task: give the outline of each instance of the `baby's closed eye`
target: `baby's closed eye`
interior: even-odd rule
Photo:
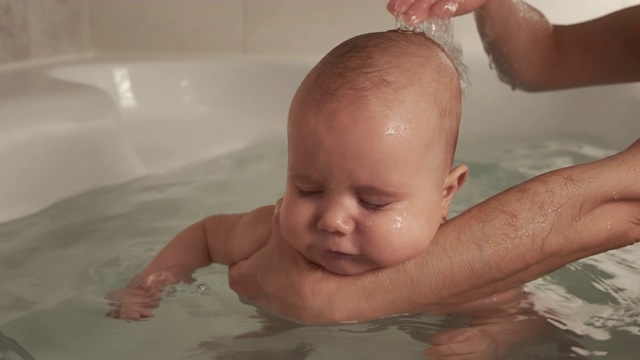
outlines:
[[[323,190],[319,188],[315,187],[300,186],[296,186],[296,191],[297,189],[298,194],[304,197],[317,195],[322,194]]]
[[[392,203],[393,202],[385,199],[381,199],[367,198],[359,197],[358,199],[358,203],[364,208],[368,211],[374,212],[379,211],[383,209]]]

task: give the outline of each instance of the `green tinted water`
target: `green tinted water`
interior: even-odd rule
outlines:
[[[36,359],[257,359],[423,358],[429,337],[443,329],[464,326],[464,319],[456,317],[426,316],[404,316],[355,325],[330,327],[305,327],[259,315],[253,307],[242,304],[228,287],[225,267],[215,265],[198,271],[195,284],[177,286],[177,292],[165,299],[151,321],[133,323],[104,317],[109,307],[103,296],[111,290],[121,287],[142,268],[173,235],[191,223],[212,213],[245,211],[275,201],[283,191],[287,149],[283,140],[259,144],[229,156],[213,159],[166,174],[143,178],[129,183],[93,191],[61,202],[35,215],[0,225],[0,331],[14,339]],[[527,286],[534,298],[536,309],[562,330],[545,344],[523,350],[516,358],[530,358],[531,354],[546,354],[552,358],[580,356],[585,358],[630,359],[639,351],[640,306],[637,282],[640,277],[640,252],[637,247],[631,247],[574,263]],[[453,212],[457,213],[489,196],[541,172],[606,156],[614,150],[595,141],[569,136],[556,139],[466,148],[461,145],[459,161],[470,165],[470,178],[454,203]]]

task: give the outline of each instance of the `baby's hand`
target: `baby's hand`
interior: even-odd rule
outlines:
[[[153,317],[153,310],[158,307],[161,300],[160,294],[148,289],[126,287],[109,292],[105,297],[112,302],[109,305],[113,308],[106,315],[113,318],[119,319],[139,321],[145,320]]]
[[[462,328],[442,331],[436,334],[431,338],[431,347],[424,352],[430,360],[443,360],[447,359],[454,360],[497,360],[496,349],[496,343],[492,336],[484,330],[469,328]]]
[[[167,286],[177,283],[179,279],[187,278],[183,271],[176,269],[171,269],[160,271],[144,277],[139,277],[135,279],[126,287],[109,292],[105,297],[111,301],[110,305],[113,309],[106,315],[115,318],[120,319],[140,321],[153,317],[153,310],[159,306],[161,299],[161,295]]]

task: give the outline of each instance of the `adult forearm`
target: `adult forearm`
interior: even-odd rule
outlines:
[[[544,15],[534,8],[519,0],[488,0],[485,4],[476,10],[474,14],[479,35],[489,59],[495,68],[500,79],[514,88],[530,91],[535,91],[548,89],[553,81],[549,72],[556,62],[553,43],[553,35],[554,27],[549,23]]]
[[[424,311],[432,313],[459,311],[460,307],[474,301],[490,301],[494,295],[523,284],[544,275],[578,259],[640,241],[640,140],[627,150],[612,157],[592,163],[558,170],[537,177],[505,191],[472,208],[443,225],[426,254],[403,265],[367,274],[364,281],[352,283],[352,293],[362,295],[370,305],[338,316],[352,316],[351,320],[363,320],[376,316]],[[381,289],[394,296],[383,296]]]
[[[559,170],[542,175],[510,189],[474,207],[444,225],[428,255],[418,266],[423,268],[425,280],[422,293],[425,307],[460,303],[494,294],[535,279],[575,260],[640,241],[640,141],[636,141],[631,147],[619,154],[596,162]],[[439,279],[446,279],[448,285],[443,285]]]
[[[555,81],[552,85],[556,88],[561,88],[640,81],[640,20],[640,5],[615,12],[593,20],[577,24],[565,26],[554,26],[554,52],[557,58],[557,66],[551,70]]]
[[[457,311],[463,304],[489,296],[511,289],[550,272],[572,261],[597,253],[631,244],[640,240],[640,140],[616,156],[592,163],[555,171],[535,178],[505,191],[472,208],[443,225],[426,253],[404,264],[353,276],[340,276],[327,272],[310,262],[294,250],[275,231],[265,246],[253,256],[231,268],[230,285],[242,298],[257,302],[277,312],[304,322],[317,323],[332,323],[342,321],[363,321],[394,314],[423,312],[438,313]]]
[[[640,24],[637,20],[640,16],[640,6],[629,8],[586,22],[564,26],[550,24],[542,13],[520,0],[489,0],[475,12],[477,27],[485,49],[494,64],[501,80],[516,88],[528,91],[542,91],[612,83],[640,81],[640,69],[637,65],[640,60]]]

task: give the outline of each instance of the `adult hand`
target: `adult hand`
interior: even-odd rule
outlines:
[[[424,352],[431,360],[444,360],[448,359],[465,360],[494,360],[498,359],[496,342],[490,333],[481,329],[471,328],[458,328],[439,332],[430,339],[431,347]]]
[[[387,5],[387,10],[396,17],[401,17],[408,26],[416,26],[429,18],[435,17],[444,18],[448,18],[455,16],[463,15],[473,11],[480,6],[484,4],[487,0],[390,0]]]

